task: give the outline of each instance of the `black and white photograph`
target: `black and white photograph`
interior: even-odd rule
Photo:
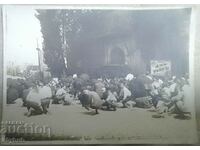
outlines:
[[[194,81],[192,60],[192,34],[193,8],[188,6],[172,7],[147,6],[135,7],[128,6],[124,7],[117,6],[67,6],[7,5],[2,7],[3,33],[3,63],[4,67],[2,117],[0,135],[1,143],[7,145],[53,145],[155,145],[162,145],[179,144],[194,145],[199,143],[199,137],[200,133],[197,129],[197,121],[195,105]]]

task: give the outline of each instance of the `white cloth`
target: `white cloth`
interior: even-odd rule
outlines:
[[[73,79],[77,78],[77,74],[73,74]]]
[[[41,96],[39,92],[39,89],[34,89],[32,88],[27,96],[26,100],[29,101],[35,102],[39,104],[40,106],[41,104]]]
[[[57,96],[62,96],[66,94],[66,91],[62,88],[61,88],[57,90],[56,95]]]
[[[170,88],[170,92],[172,93],[176,91],[175,90],[177,85],[178,84],[175,83],[171,84],[169,88]]]
[[[129,101],[126,103],[129,108],[133,108],[136,104],[136,102],[134,101]]]
[[[151,76],[147,75],[145,76],[151,80],[153,80]]]
[[[131,96],[131,93],[129,89],[124,86],[123,89],[124,95],[123,99],[124,101],[127,97]]]
[[[171,98],[172,101],[183,101],[184,96],[184,92],[180,90],[179,90],[177,95]]]
[[[59,83],[58,78],[53,78],[53,81],[57,83]]]
[[[166,87],[165,87],[161,90],[161,94],[162,98],[164,98],[166,100],[170,100],[171,94],[170,88]]]
[[[166,105],[163,101],[158,101],[156,108],[156,110],[160,113],[162,113],[167,112],[168,109]]]
[[[161,86],[164,82],[160,79],[158,81],[160,85]]]
[[[66,92],[64,99],[64,101],[68,103],[68,104],[72,104],[73,102],[73,96],[71,94],[67,93]]]
[[[41,97],[41,99],[50,98],[52,97],[52,93],[51,88],[47,86],[44,86],[39,88],[39,93]]]
[[[152,89],[151,93],[154,95],[158,95],[159,94],[158,90],[160,89],[161,85],[159,82],[160,81],[154,81],[152,84]]]
[[[126,80],[131,81],[134,77],[134,75],[129,73],[125,78]]]
[[[92,91],[88,91],[86,92],[90,97],[91,95],[91,106],[93,107],[97,107],[95,108],[101,107],[104,102],[105,101],[102,101],[100,97],[96,92]]]
[[[112,102],[117,102],[117,100],[114,94],[110,91],[108,91],[108,96],[106,100]]]
[[[184,90],[179,90],[177,95],[172,98],[172,100],[176,100],[177,102],[176,101],[177,107],[178,107],[180,111],[185,112],[191,112],[192,110],[192,103],[191,98],[192,98],[191,94],[191,90],[189,85],[185,85],[181,88]]]

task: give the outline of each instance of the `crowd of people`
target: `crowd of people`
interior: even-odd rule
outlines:
[[[121,78],[109,78],[105,77],[101,78],[90,78],[87,74],[77,75],[70,76],[58,79],[59,78],[52,78],[49,82],[35,81],[28,86],[21,80],[21,93],[19,97],[21,97],[23,101],[23,106],[27,108],[28,111],[27,116],[39,114],[48,113],[48,110],[51,105],[81,105],[88,110],[94,109],[97,115],[99,109],[112,111],[116,111],[118,109],[138,107],[143,108],[152,108],[156,112],[158,117],[166,113],[175,113],[183,117],[188,114],[191,115],[191,100],[189,79],[187,75],[180,77],[173,76],[167,78],[155,76],[148,73],[146,74],[134,76],[133,74],[129,74],[125,77]],[[9,92],[7,95],[9,96]]]

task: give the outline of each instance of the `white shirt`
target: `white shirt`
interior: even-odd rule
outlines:
[[[159,91],[158,91],[161,87],[162,83],[158,80],[156,82],[155,80],[152,84],[152,89],[151,93],[154,95],[158,95],[159,93]]]
[[[170,99],[171,95],[170,88],[166,87],[165,86],[162,90],[162,97],[168,100]]]
[[[129,89],[128,90],[125,86],[123,87],[124,95],[123,99],[125,99],[130,96],[131,96],[131,93]]]
[[[108,96],[106,100],[108,101],[112,101],[116,102],[117,100],[113,93],[110,91],[108,91]]]
[[[187,111],[191,111],[192,109],[192,104],[191,97],[192,99],[191,92],[191,87],[190,86],[186,84],[186,85],[183,86],[183,90],[184,96],[183,101],[184,105],[187,110]]]
[[[163,82],[160,78],[158,81],[160,85],[160,87],[163,83]]]
[[[174,84],[171,84],[169,88],[170,88],[170,92],[172,93],[175,92],[176,84],[177,83],[172,83]]]
[[[67,93],[66,92],[63,88],[61,88],[57,90],[56,95],[57,96],[61,96]]]
[[[30,101],[38,103],[40,106],[41,104],[41,97],[39,93],[39,89],[34,89],[32,88],[27,96],[26,100],[27,98],[27,101]]]
[[[39,88],[39,93],[41,97],[41,99],[50,98],[52,97],[52,93],[51,88],[47,86],[44,86]]]

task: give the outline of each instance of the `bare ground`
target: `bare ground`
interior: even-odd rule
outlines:
[[[155,118],[151,117],[156,113],[147,109],[135,108],[128,109],[126,108],[120,108],[115,111],[107,111],[99,110],[100,114],[95,115],[93,110],[88,111],[79,105],[64,106],[62,105],[51,105],[48,114],[39,115],[35,116],[27,117],[23,114],[27,111],[25,107],[21,107],[21,103],[7,105],[4,109],[3,117],[4,121],[23,121],[26,123],[33,123],[41,126],[45,125],[50,127],[51,131],[51,136],[55,138],[56,141],[31,141],[18,144],[43,144],[47,145],[52,144],[197,144],[198,142],[196,126],[196,123],[193,116],[190,120],[182,120],[174,118],[174,115],[170,115],[166,114],[163,118]],[[66,137],[79,137],[78,140],[66,140]],[[62,136],[64,140],[62,140]]]

